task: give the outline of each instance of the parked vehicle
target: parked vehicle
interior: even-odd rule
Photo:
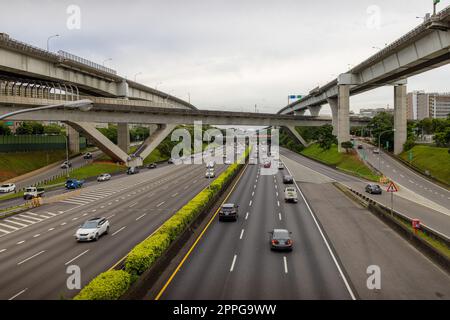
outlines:
[[[110,226],[109,221],[104,217],[102,218],[93,218],[88,220],[81,225],[75,233],[75,237],[78,242],[83,241],[89,241],[93,240],[96,241],[104,234],[108,234]]]
[[[157,164],[156,163],[152,163],[148,165],[147,166],[148,169],[153,169],[157,168]]]
[[[129,175],[135,174],[139,173],[139,168],[137,167],[129,167],[126,172]]]
[[[97,180],[98,182],[107,181],[111,179],[111,175],[109,173],[105,173],[100,175],[97,177]]]
[[[83,158],[86,159],[92,159],[93,157],[92,153],[90,152],[88,152],[84,154]]]
[[[293,184],[293,177],[289,175],[284,175],[283,178],[283,183],[286,184]]]
[[[296,189],[295,187],[286,187],[284,191],[284,198],[286,202],[292,202],[297,203],[298,201],[298,199]]]
[[[29,200],[34,198],[41,197],[43,196],[45,192],[44,188],[32,187],[27,187],[23,195],[23,199],[25,200]]]
[[[0,193],[5,193],[14,192],[16,189],[16,185],[13,183],[8,183],[6,184],[2,184],[0,187]]]
[[[270,236],[270,246],[271,250],[281,250],[292,251],[293,247],[293,241],[291,238],[291,232],[285,229],[275,229],[269,232]]]
[[[64,161],[62,165],[61,166],[60,165],[61,169],[66,169],[72,167],[72,163],[69,161]]]
[[[238,221],[238,208],[239,206],[232,203],[226,203],[228,204],[223,204],[219,212],[219,221],[230,220]]]
[[[70,179],[68,179],[65,184],[65,187],[68,189],[74,189],[81,188],[84,183],[84,180]]]
[[[365,191],[370,194],[382,194],[382,190],[380,186],[376,184],[369,184],[365,186]]]

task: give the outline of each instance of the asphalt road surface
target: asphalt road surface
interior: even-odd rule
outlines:
[[[311,213],[301,198],[297,204],[284,202],[283,195],[284,186],[281,171],[274,176],[259,175],[259,165],[249,165],[227,202],[238,204],[240,213],[238,222],[219,222],[217,218],[209,227],[184,264],[163,293],[160,299],[336,299],[351,299],[352,295],[344,280],[330,251]],[[288,228],[292,233],[294,248],[292,252],[274,252],[270,250],[268,232],[274,228]]]
[[[86,285],[92,278],[111,267],[124,256],[137,244],[146,238],[174,213],[209,183],[205,176],[205,165],[173,165],[151,170],[143,170],[137,175],[115,178],[110,181],[83,189],[81,194],[53,204],[46,205],[0,221],[0,299],[56,299],[73,297],[79,290],[67,290],[66,283],[67,277],[66,268],[72,264],[81,267],[81,285]],[[109,234],[100,238],[98,242],[80,243],[75,242],[74,234],[78,226],[87,219],[104,215],[109,219],[111,226]],[[217,165],[216,170],[218,174],[225,169],[226,165]]]
[[[365,192],[365,185],[369,182],[346,174],[312,160],[286,149],[281,149],[280,154],[314,171],[319,173],[333,181],[338,181],[364,194],[368,197],[390,208],[391,206],[390,194],[385,192],[381,195],[372,195]],[[394,209],[399,212],[412,219],[417,217],[425,225],[445,235],[450,236],[450,219],[448,215],[427,206],[426,203],[422,203],[418,200],[412,201],[394,194]],[[422,192],[422,196],[427,196],[427,195]]]

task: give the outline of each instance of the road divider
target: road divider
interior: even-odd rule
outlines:
[[[140,277],[149,272],[156,263],[185,233],[196,219],[200,215],[211,208],[224,190],[227,188],[244,166],[238,162],[231,165],[212,182],[209,186],[204,189],[170,218],[163,223],[161,227],[150,236],[142,242],[134,247],[126,257],[122,266],[122,270],[110,270],[103,273],[95,278],[81,290],[79,294],[75,296],[75,300],[103,300],[118,299],[124,295],[129,290],[133,291],[130,285],[138,286]],[[248,156],[249,150],[246,150],[242,156],[246,158]]]

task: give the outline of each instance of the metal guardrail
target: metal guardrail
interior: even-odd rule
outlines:
[[[117,71],[99,64],[93,62],[70,53],[66,52],[62,50],[58,50],[58,55],[63,59],[72,61],[86,65],[90,67],[104,72],[109,73],[116,75],[117,75]]]

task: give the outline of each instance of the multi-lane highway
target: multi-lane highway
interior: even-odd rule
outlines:
[[[449,207],[433,206],[433,201],[428,199],[428,193],[421,193],[415,194],[406,190],[401,189],[399,193],[394,195],[394,209],[411,218],[416,218],[420,219],[422,223],[435,230],[445,235],[450,236],[450,224],[449,213],[444,209]],[[376,201],[388,207],[392,206],[391,205],[390,195],[385,192],[381,195],[371,195],[365,192],[365,187],[368,182],[353,176],[344,173],[305,157],[286,149],[281,149],[280,153],[283,157],[287,157],[308,169],[323,176],[323,181],[328,182],[337,181],[362,193]],[[308,181],[308,174],[304,169],[301,181]],[[441,201],[445,201],[443,198]]]
[[[363,145],[364,149],[357,149],[360,155],[364,154],[366,161],[383,173],[386,176],[405,187],[417,194],[421,195],[445,208],[450,208],[450,191],[442,187],[423,177],[400,162],[394,159],[381,150],[379,154],[374,154],[373,152],[374,146],[358,141],[357,143]]]
[[[284,202],[283,193],[284,188],[281,171],[274,176],[259,174],[259,165],[249,165],[231,195],[225,202],[238,204],[240,213],[238,222],[219,222],[215,219],[179,271],[159,297],[163,299],[352,299],[354,296],[313,215],[304,200],[300,198],[297,204]],[[275,228],[288,228],[292,233],[294,248],[292,252],[274,252],[270,250],[268,232]]]
[[[151,170],[146,170],[136,175],[123,177],[82,189],[81,193],[53,204],[46,205],[0,221],[0,299],[50,299],[69,298],[76,294],[78,290],[68,290],[66,286],[66,267],[75,264],[81,268],[81,281],[83,287],[95,276],[111,267],[132,249],[138,243],[147,237],[178,209],[208,184],[209,180],[205,178],[205,165],[173,165]],[[108,218],[111,224],[110,232],[97,242],[87,243],[76,243],[74,236],[76,229],[83,221],[98,216]],[[217,174],[224,170],[225,166],[219,164],[216,169]]]
[[[437,266],[368,211],[350,200],[330,183],[335,180],[344,181],[363,182],[357,178],[343,174],[326,166],[319,166],[307,172],[309,182],[300,183],[300,189],[308,191],[299,196],[298,204],[284,203],[282,175],[290,171],[295,176],[306,168],[311,161],[282,149],[287,169],[274,175],[261,175],[259,165],[249,165],[225,202],[239,204],[240,215],[238,222],[219,222],[216,216],[204,230],[174,271],[159,288],[156,296],[151,293],[147,297],[167,300],[178,299],[282,299],[350,299],[354,298],[371,299],[450,299],[450,277]],[[268,232],[274,228],[285,228],[292,232],[294,247],[293,252],[274,252],[270,250]],[[367,286],[368,274],[366,269],[371,266],[380,267],[382,288],[372,290]]]

